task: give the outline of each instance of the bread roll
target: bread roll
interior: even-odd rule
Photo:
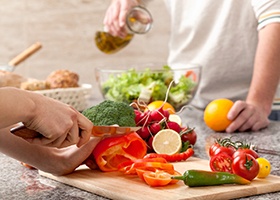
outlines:
[[[28,81],[21,83],[21,84],[20,88],[26,90],[36,91],[37,90],[42,90],[49,89],[49,87],[47,83],[45,83],[47,82],[43,80],[29,79]]]
[[[47,77],[46,82],[49,85],[50,89],[61,88],[78,87],[79,87],[78,80],[79,82],[79,75],[76,73],[65,69],[62,69],[54,71]]]

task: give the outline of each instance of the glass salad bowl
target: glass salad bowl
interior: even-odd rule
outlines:
[[[95,73],[97,82],[104,99],[128,103],[129,104],[133,102],[141,102],[141,105],[148,105],[150,102],[158,100],[166,101],[169,103],[178,111],[184,106],[190,103],[195,94],[200,81],[201,69],[200,65],[194,64],[189,64],[181,68],[172,68],[171,66],[159,64],[158,65],[152,64],[145,64],[141,65],[137,65],[128,67],[126,66],[114,67],[110,69],[106,68],[96,68]]]

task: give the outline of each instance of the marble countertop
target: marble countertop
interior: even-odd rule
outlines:
[[[106,198],[64,184],[41,176],[39,175],[37,170],[31,170],[21,165],[19,161],[10,158],[0,153],[0,160],[1,164],[0,169],[0,179],[1,177],[0,186],[0,199],[34,200],[41,199],[39,200],[46,199],[51,200],[66,199],[81,200],[85,199],[98,200],[105,200]],[[203,121],[203,112],[195,109],[186,109],[179,114],[183,120],[183,125],[188,125],[191,127],[195,127],[198,137],[197,143],[194,148],[195,152],[195,156],[204,159],[209,159],[206,151],[207,147],[207,142],[213,138],[234,136],[234,138],[241,140],[245,140],[253,143],[261,148],[266,148],[280,150],[280,122],[272,121],[268,127],[258,132],[250,133],[251,132],[230,134],[224,133],[216,133],[206,127]],[[271,174],[280,176],[279,156],[264,154],[260,154],[261,156],[266,158],[271,162],[272,168]],[[251,200],[276,199],[280,197],[280,192],[264,194],[241,198],[243,200]]]

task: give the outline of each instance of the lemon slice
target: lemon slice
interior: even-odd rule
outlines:
[[[155,152],[159,154],[165,154],[172,155],[177,153],[181,150],[182,146],[182,143],[180,135],[175,131],[171,129],[163,129],[156,134],[153,139],[152,146]]]
[[[175,122],[181,126],[182,126],[182,121],[180,116],[175,114],[170,114],[168,120],[169,118],[169,121]]]

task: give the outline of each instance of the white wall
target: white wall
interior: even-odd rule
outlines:
[[[137,35],[127,47],[118,53],[111,55],[104,54],[97,49],[94,42],[94,35],[96,31],[102,29],[102,23],[105,12],[111,0],[69,0],[65,1],[49,0],[0,0],[0,63],[5,64],[16,55],[36,41],[40,41],[44,47],[18,66],[15,72],[25,76],[40,79],[45,79],[48,74],[54,70],[65,68],[78,72],[80,76],[80,83],[89,83],[95,85],[94,68],[98,66],[103,66],[113,67],[119,63],[128,65],[133,63],[158,62],[165,62],[167,57],[168,50],[167,45],[169,34],[169,19],[165,9],[164,1],[156,0],[151,1],[148,7],[152,14],[154,19],[154,24],[152,29],[147,35]]]

